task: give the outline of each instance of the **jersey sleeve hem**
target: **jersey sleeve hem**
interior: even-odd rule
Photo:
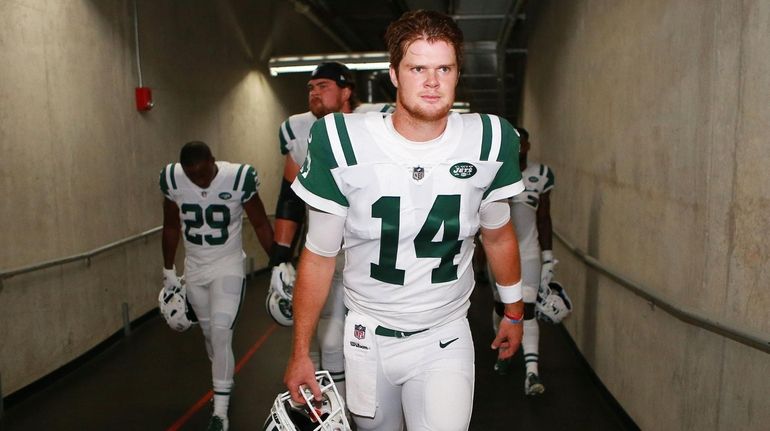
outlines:
[[[497,189],[489,193],[485,199],[481,203],[482,206],[492,202],[500,200],[509,198],[519,194],[525,190],[525,188],[522,179],[514,183]]]
[[[342,217],[346,217],[348,211],[347,207],[341,205],[331,200],[320,197],[314,194],[305,188],[299,180],[295,180],[292,184],[291,188],[306,204],[321,211],[327,212],[331,214],[337,215]]]

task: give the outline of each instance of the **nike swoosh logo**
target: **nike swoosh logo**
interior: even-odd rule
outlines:
[[[439,344],[440,348],[445,348],[452,343],[458,340],[460,338],[454,338],[454,339],[444,342],[440,341]]]

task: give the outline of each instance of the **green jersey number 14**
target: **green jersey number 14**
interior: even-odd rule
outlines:
[[[438,195],[435,200],[421,229],[414,239],[415,254],[419,258],[441,258],[439,266],[432,271],[431,283],[441,283],[457,280],[457,266],[453,262],[455,256],[460,252],[462,241],[459,240],[460,228],[459,218],[460,214],[460,195]],[[370,277],[389,284],[404,285],[405,271],[396,267],[399,240],[400,220],[400,197],[388,196],[383,196],[372,205],[372,217],[381,219],[381,236],[379,258],[379,264],[371,263],[370,268]],[[433,241],[443,225],[444,230],[440,240]]]

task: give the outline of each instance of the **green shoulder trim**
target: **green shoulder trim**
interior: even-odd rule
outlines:
[[[387,113],[391,112],[392,108],[393,108],[392,105],[386,103],[380,111],[382,113]]]
[[[481,119],[482,125],[482,137],[480,159],[482,161],[488,161],[491,150],[492,142],[492,133],[491,120],[487,114],[479,114]]]
[[[279,136],[280,150],[282,155],[286,155],[289,151],[287,147],[288,144],[284,136],[283,132],[282,127],[279,127]],[[284,123],[288,124],[288,120]]]
[[[520,138],[514,127],[506,120],[498,117],[501,125],[501,149],[498,155],[497,161],[501,162],[514,161],[518,171],[519,160],[518,158],[520,146]],[[519,179],[521,178],[520,171],[519,173]]]
[[[344,114],[340,113],[334,113],[334,119],[337,130],[337,134],[348,166],[352,166],[358,163],[357,162],[352,146],[344,118]]]
[[[166,178],[166,171],[168,167],[168,164],[167,166],[163,168],[160,172],[159,181],[159,186],[163,194],[167,196],[169,195],[169,187],[168,182]]]
[[[289,139],[293,140],[296,139],[290,124],[290,120],[288,119],[283,123],[285,123],[286,129],[289,136]]]
[[[175,177],[175,171],[176,163],[173,163],[169,166],[171,166],[170,172],[171,184],[172,189],[176,190],[177,188]]]
[[[233,191],[237,191],[240,180],[241,175],[245,165],[241,164],[238,169],[237,172],[232,188]]]
[[[547,190],[554,187],[555,183],[555,176],[552,169],[550,169],[550,168],[546,170],[546,174],[547,180],[544,189]]]
[[[332,151],[325,120],[321,119],[315,122],[310,130],[308,153],[304,163],[297,177],[303,187],[313,194],[322,198],[333,201],[338,204],[346,207],[350,205],[340,190],[332,174],[332,170],[339,167]]]
[[[247,201],[256,194],[257,190],[258,183],[257,178],[257,174],[255,168],[249,165],[241,165],[247,167],[244,180],[244,184],[242,188],[243,195],[240,202],[245,202]]]
[[[500,150],[497,161],[502,163],[495,177],[489,187],[484,194],[484,199],[494,190],[513,184],[521,180],[521,175],[518,158],[520,144],[518,135],[513,127],[507,120],[500,118],[501,132],[501,141]]]

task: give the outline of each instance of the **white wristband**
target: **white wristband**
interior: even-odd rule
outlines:
[[[553,254],[552,250],[543,250],[541,253],[541,259],[543,263],[549,262],[553,262],[554,260]]]
[[[177,276],[175,266],[173,266],[172,269],[166,269],[164,266],[163,271],[163,275],[164,277],[170,279],[168,280],[173,280],[177,278]]]
[[[496,282],[496,286],[501,302],[508,304],[514,303],[522,300],[523,296],[523,292],[522,285],[521,281],[518,282],[512,285],[508,286],[504,286],[497,283]]]

